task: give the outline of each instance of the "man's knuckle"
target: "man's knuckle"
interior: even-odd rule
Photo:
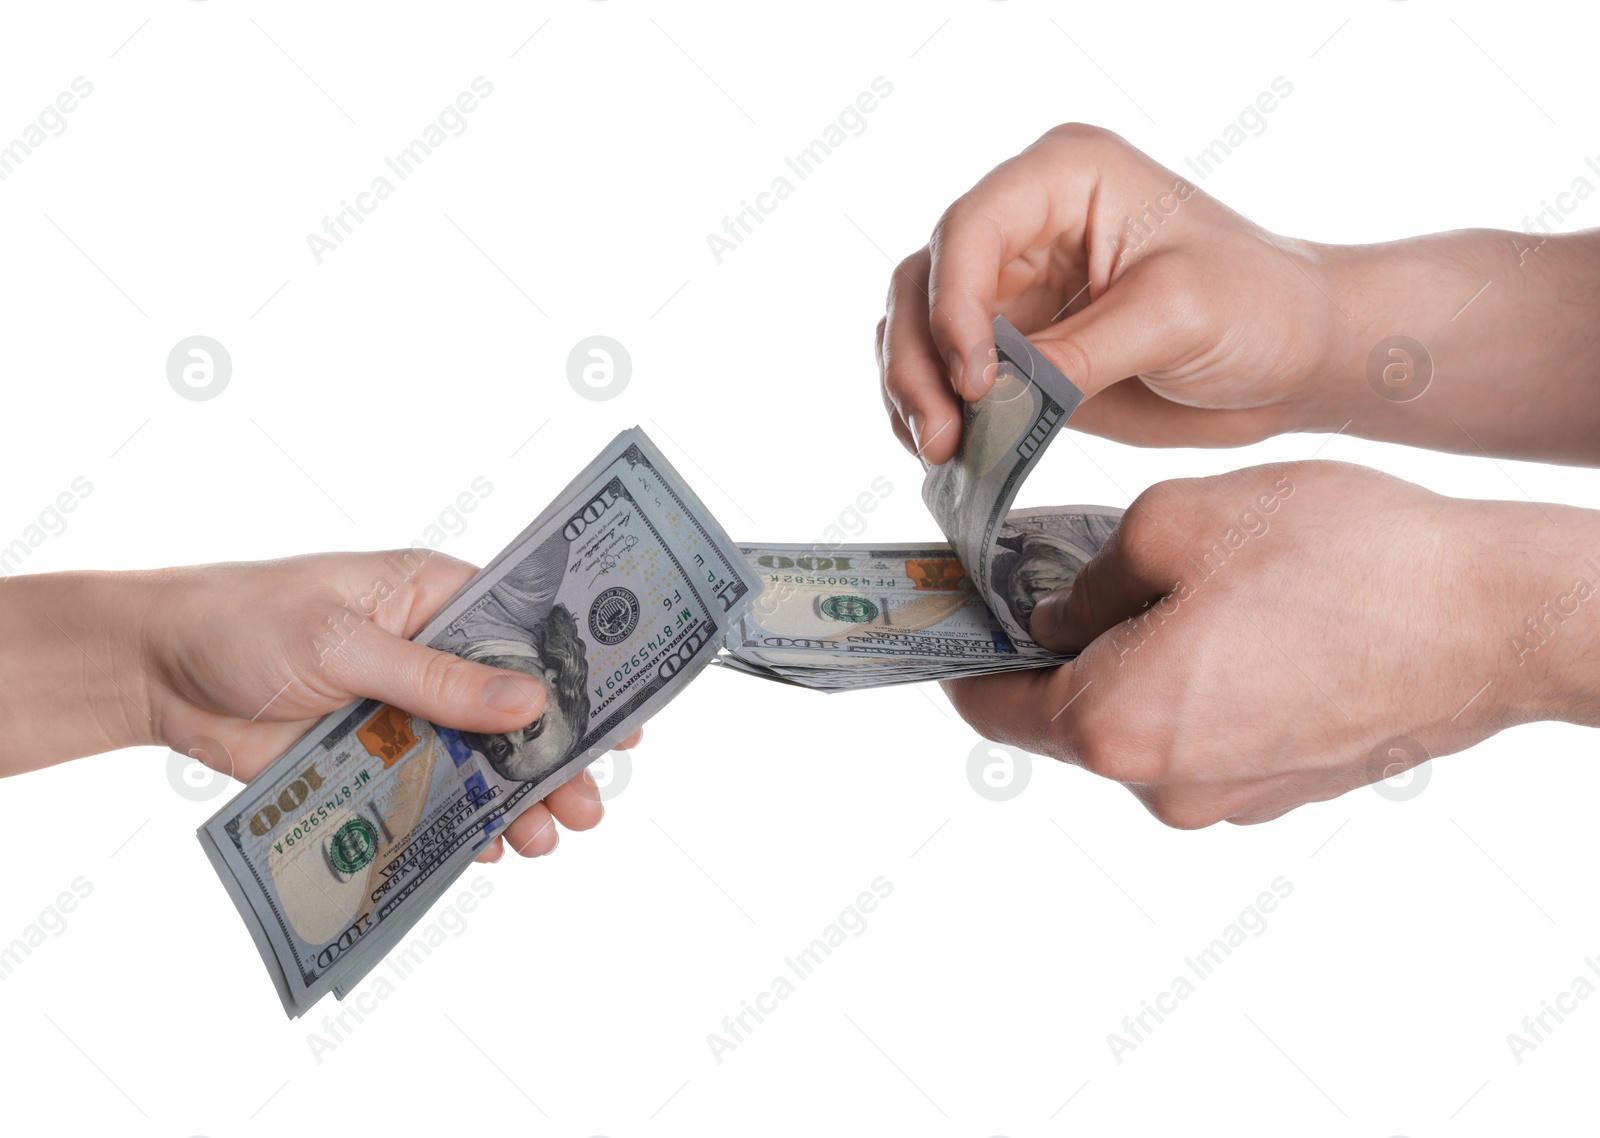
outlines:
[[[927,273],[926,262],[921,263],[919,276],[919,254],[902,260],[891,273],[886,293],[886,318],[884,335],[886,344],[898,311],[912,302],[912,296],[921,296],[924,290]]]
[[[1060,124],[1047,131],[1044,138],[1054,142],[1077,146],[1110,142],[1122,142],[1121,137],[1108,129],[1092,124],[1074,121]]]
[[[1180,793],[1158,794],[1145,796],[1145,804],[1150,813],[1163,824],[1171,828],[1182,830],[1194,830],[1204,828],[1221,820],[1222,816],[1211,806]]]
[[[902,259],[895,267],[891,276],[890,289],[891,299],[908,288],[919,291],[928,274],[929,258],[928,249],[922,248]]]
[[[1169,481],[1155,484],[1142,493],[1127,509],[1119,525],[1118,548],[1122,557],[1135,567],[1155,564],[1163,552],[1172,546],[1186,528],[1190,507],[1181,483]]]
[[[930,235],[929,248],[936,250],[962,232],[969,223],[974,213],[972,196],[970,192],[956,199],[944,210],[936,221]]]

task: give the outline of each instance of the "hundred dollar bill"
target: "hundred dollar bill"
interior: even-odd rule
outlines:
[[[754,598],[756,576],[714,519],[640,429],[624,432],[509,546],[444,607],[416,638],[432,647],[539,678],[549,696],[541,719],[518,733],[490,735],[452,731],[375,701],[363,701],[327,718],[201,828],[198,836],[258,945],[287,1013],[296,1017],[329,990],[348,991],[510,821],[623,739],[677,694],[707,662]]]
[[[1021,485],[1054,436],[1083,399],[1083,394],[1002,316],[993,321],[997,361],[993,387],[984,397],[965,406],[960,450],[950,462],[927,469],[923,487],[923,499],[963,565],[1020,654],[1049,655],[1029,636],[1027,620],[1018,620],[995,580],[996,538]]]
[[[835,546],[825,550],[803,545],[740,545],[739,550],[760,575],[761,593],[735,627],[719,662],[738,671],[808,687],[839,690],[967,676],[1060,662],[1067,656],[1019,652],[993,608],[1002,605],[1014,623],[1027,627],[1034,606],[1046,594],[1072,586],[1077,574],[1114,531],[1123,511],[1107,507],[1070,506],[1011,511],[997,530],[990,560],[994,597],[986,604],[949,543]]]
[[[740,546],[740,551],[761,573],[762,590],[729,639],[729,648],[868,652],[881,635],[891,645],[917,631],[932,636],[985,634],[992,625],[964,570],[945,542],[927,545],[849,546],[822,557],[803,545]]]

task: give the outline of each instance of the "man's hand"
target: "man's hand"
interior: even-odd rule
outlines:
[[[1073,417],[1071,427],[1141,446],[1234,446],[1286,431],[1340,432],[1464,453],[1600,464],[1600,408],[1591,379],[1600,363],[1600,232],[1544,237],[1489,230],[1461,231],[1379,245],[1335,247],[1274,235],[1237,214],[1110,132],[1076,123],[1051,130],[1027,150],[997,167],[944,212],[928,245],[897,266],[876,340],[882,390],[895,434],[930,464],[949,460],[960,443],[960,402],[981,397],[991,383],[992,317],[1004,314],[1089,396]]]
[[[1144,445],[1239,445],[1292,427],[1337,334],[1338,312],[1319,294],[1321,267],[1305,247],[1269,234],[1107,131],[1077,124],[1054,128],[1026,151],[995,169],[943,214],[928,245],[898,266],[890,285],[887,315],[879,327],[878,354],[884,393],[897,435],[935,465],[955,454],[960,428],[957,394],[970,402],[988,391],[992,316],[1003,313],[1091,398],[1074,414],[1073,427]]]
[[[1158,483],[1132,504],[1113,538],[1079,574],[1072,588],[1044,599],[1031,615],[1033,637],[1055,650],[1083,650],[1076,660],[1058,668],[947,682],[955,708],[981,735],[1075,763],[1126,784],[1163,823],[1190,829],[1223,820],[1254,823],[1393,775],[1424,758],[1460,750],[1512,724],[1542,719],[1600,722],[1600,514],[1566,507],[1454,500],[1360,467],[1326,462],[1257,467],[1219,477]]]

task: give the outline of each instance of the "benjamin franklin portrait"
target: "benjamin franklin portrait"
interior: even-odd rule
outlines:
[[[525,673],[543,683],[548,695],[542,716],[520,731],[496,734],[462,732],[462,738],[505,779],[522,782],[543,779],[574,755],[585,736],[589,710],[586,644],[572,611],[554,599],[563,581],[568,544],[557,534],[512,568],[485,595],[484,600],[450,626],[440,647],[487,666]]]
[[[993,565],[994,588],[1008,606],[1016,623],[1024,630],[1028,629],[1033,608],[1048,594],[1071,586],[1078,573],[1090,558],[1091,553],[1071,541],[1042,530],[1022,529],[1007,525],[998,540]]]

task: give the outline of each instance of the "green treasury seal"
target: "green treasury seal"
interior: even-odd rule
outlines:
[[[845,594],[828,597],[820,603],[821,615],[837,621],[853,623],[863,623],[871,621],[878,617],[879,609],[875,604],[863,597]]]
[[[378,835],[373,825],[363,817],[355,817],[339,827],[329,840],[327,856],[334,871],[346,879],[363,869],[372,862],[378,852]]]

